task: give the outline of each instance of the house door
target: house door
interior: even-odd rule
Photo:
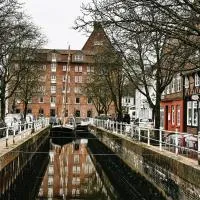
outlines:
[[[50,109],[50,116],[55,116],[55,109]]]
[[[168,116],[169,116],[168,113],[168,106],[165,106],[165,115],[164,120],[165,118],[164,123],[164,128],[165,130],[169,130],[168,127],[168,119],[169,121]]]

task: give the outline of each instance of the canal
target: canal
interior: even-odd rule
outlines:
[[[51,131],[51,136],[47,142],[34,156],[14,182],[6,193],[0,196],[0,199],[5,200],[22,200],[67,199],[110,200],[146,200],[144,199],[160,200],[165,199],[159,191],[143,177],[123,163],[121,159],[114,154],[105,146],[101,143],[91,134],[85,130],[77,130],[75,136],[73,132],[58,129],[53,130],[55,131]],[[31,154],[34,152],[23,152],[26,153]]]

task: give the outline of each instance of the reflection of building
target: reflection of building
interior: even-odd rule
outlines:
[[[102,183],[98,175],[95,170],[95,168],[89,155],[86,148],[87,144],[87,140],[81,139],[80,141],[73,143],[64,145],[63,147],[56,145],[52,144],[52,149],[50,152],[50,161],[41,186],[38,197],[41,198],[46,198],[50,199],[54,197],[67,197],[71,198],[76,197],[85,197],[92,194],[97,192],[102,191]]]

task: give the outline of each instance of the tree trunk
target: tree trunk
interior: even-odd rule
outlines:
[[[1,79],[1,100],[0,98],[1,104],[1,119],[4,120],[5,118],[6,105],[5,92],[5,84],[4,80]]]

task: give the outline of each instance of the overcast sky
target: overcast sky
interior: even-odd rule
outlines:
[[[67,49],[69,44],[72,49],[81,49],[85,43],[87,39],[83,32],[78,32],[77,30],[73,30],[72,27],[77,16],[81,15],[80,8],[81,4],[84,3],[90,2],[90,0],[70,0],[72,1],[66,0],[19,0],[25,3],[23,7],[26,13],[32,17],[32,21],[42,29],[42,33],[45,34],[48,40],[48,44],[44,48]]]

